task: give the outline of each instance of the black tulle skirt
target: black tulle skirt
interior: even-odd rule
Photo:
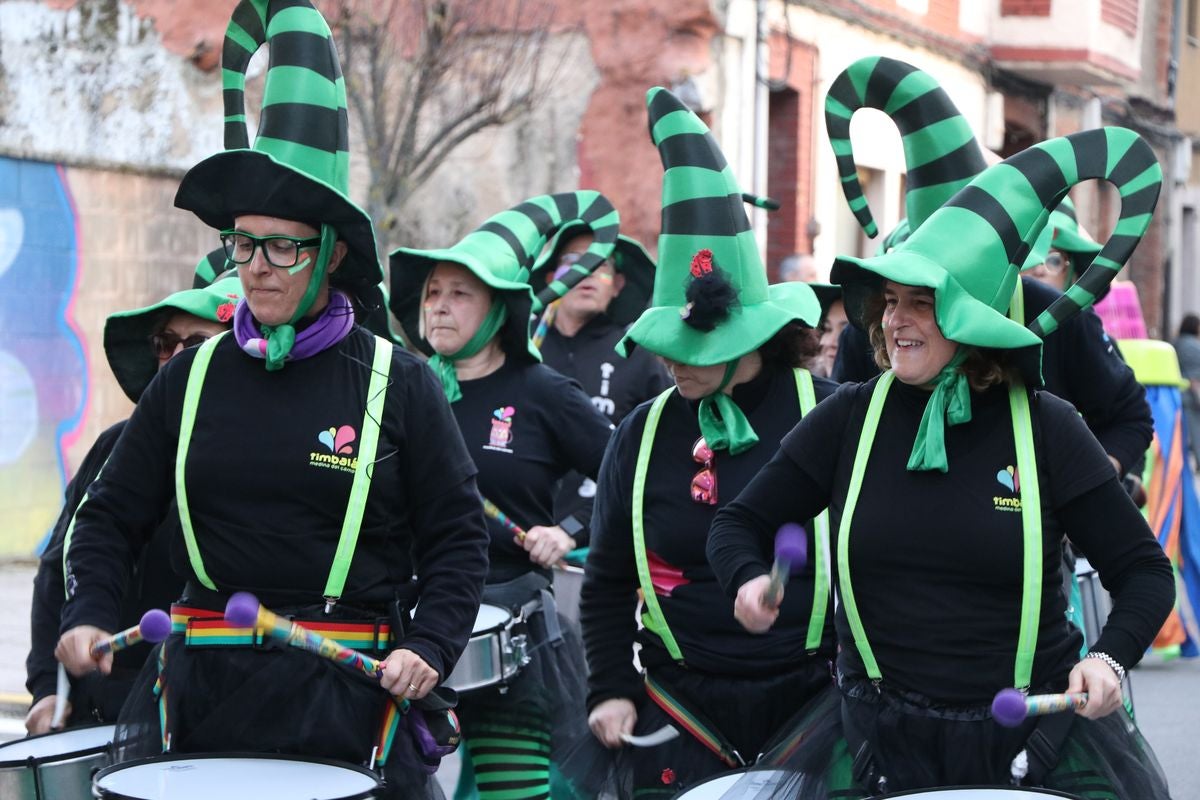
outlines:
[[[117,762],[163,754],[166,745],[173,754],[226,752],[283,754],[336,760],[362,766],[373,765],[391,698],[374,680],[341,665],[295,648],[187,647],[181,634],[174,634],[155,650],[122,710],[114,740]],[[384,764],[373,766],[385,783],[379,798],[424,800],[444,796],[426,767],[407,717],[402,717]]]
[[[953,786],[1017,786],[1012,766],[1033,730],[1034,718],[1017,728],[1003,728],[994,721],[988,708],[944,708],[916,695],[878,692],[867,682],[850,682],[815,699],[803,715],[791,742],[766,754],[757,767],[726,783],[713,797],[821,800],[847,800]],[[1165,778],[1152,751],[1124,709],[1096,721],[1075,715],[1059,752],[1059,761],[1038,784],[1041,788],[1088,800],[1170,800]],[[846,721],[861,735],[869,730],[872,773],[853,757],[859,752],[846,737]],[[860,744],[858,734],[848,738]]]

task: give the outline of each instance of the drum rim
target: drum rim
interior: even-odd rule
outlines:
[[[957,785],[953,786],[931,787],[923,789],[915,789],[886,794],[887,800],[898,798],[917,796],[923,793],[927,794],[953,791],[976,790],[1003,791],[1021,793],[1031,796],[1039,796],[1065,798],[1069,800],[1081,800],[1079,796],[1065,793],[1057,790],[1041,787],[1029,787],[1005,785]],[[865,800],[882,800],[877,796],[871,796]]]
[[[327,800],[371,800],[375,791],[383,787],[383,782],[377,773],[357,764],[320,757],[275,753],[261,753],[237,751],[202,753],[173,753],[136,759],[114,764],[97,771],[92,779],[93,794],[102,800],[144,800],[146,799],[118,793],[100,786],[100,780],[119,770],[174,761],[212,759],[239,759],[243,760],[260,759],[275,761],[291,761],[332,766],[358,772],[369,777],[375,782],[375,786],[367,792],[345,795]]]
[[[477,621],[485,606],[494,609],[501,611],[505,615],[505,619],[489,627],[472,631],[469,640],[493,635],[511,629],[517,620],[511,610],[503,606],[491,603],[481,602],[477,615]]]
[[[51,764],[106,752],[111,748],[112,738],[106,743],[76,750],[43,756],[28,756],[18,759],[0,759],[0,770],[6,770]],[[116,725],[112,723],[96,723],[92,724],[73,726],[69,728],[14,740],[0,744],[0,757],[4,748],[26,742],[60,736],[67,733],[98,728],[112,728],[115,736]]]

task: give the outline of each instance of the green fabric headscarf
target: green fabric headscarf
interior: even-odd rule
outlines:
[[[450,403],[456,402],[463,397],[453,362],[476,355],[498,333],[508,316],[508,306],[500,299],[493,299],[491,307],[475,333],[461,349],[449,355],[434,354],[427,362],[440,379],[445,395]]]
[[[323,224],[321,228],[321,242],[314,268],[303,296],[290,320],[286,323],[276,326],[260,325],[260,329],[267,344],[265,367],[268,371],[277,371],[283,368],[285,361],[295,342],[296,332],[294,325],[307,314],[316,298],[327,271],[328,264],[337,240],[337,233],[331,225]],[[303,259],[295,266],[289,269],[289,274],[294,274],[306,268],[309,260]]]
[[[737,358],[727,364],[722,382],[714,393],[703,398],[699,403],[698,414],[699,425],[706,442],[713,451],[726,449],[733,456],[752,448],[758,441],[758,437],[742,410],[724,390],[732,378],[741,359]]]
[[[933,380],[935,388],[925,408],[907,465],[908,471],[927,471],[936,470],[945,473],[949,470],[945,448],[945,424],[956,425],[970,421],[972,415],[969,380],[959,368],[966,359],[967,351],[960,346],[952,358]]]

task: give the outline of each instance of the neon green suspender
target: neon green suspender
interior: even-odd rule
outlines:
[[[325,589],[326,611],[330,611],[343,591],[358,537],[370,486],[372,467],[374,462],[391,364],[392,343],[375,336],[375,345],[358,457],[339,541]],[[217,342],[227,334],[223,332],[201,345],[190,370],[184,398],[175,468],[176,497],[183,534],[191,566],[200,583],[208,589],[216,591],[216,586],[209,577],[203,564],[191,520],[185,481],[185,465],[205,375]]]
[[[1008,390],[1020,481],[1019,493],[1023,534],[1023,582],[1020,630],[1014,669],[1014,686],[1022,690],[1029,689],[1037,639],[1041,598],[1042,546],[1041,506],[1028,395],[1024,385],[1014,384]],[[855,643],[869,678],[877,684],[883,679],[866,635],[855,601],[849,566],[849,543],[853,518],[870,454],[888,391],[894,380],[894,373],[889,370],[882,374],[872,395],[859,440],[839,531],[837,548],[838,590]]]
[[[643,625],[659,637],[674,660],[682,662],[683,656],[658,602],[651,579],[645,542],[644,509],[645,485],[653,442],[662,412],[669,397],[676,389],[672,386],[660,394],[651,405],[640,443],[634,477],[631,515],[634,549],[639,581],[645,608],[642,618]],[[811,652],[816,650],[821,642],[830,590],[829,579],[829,525],[827,512],[822,512],[815,520],[814,598],[805,647]],[[807,415],[816,404],[812,376],[807,370],[795,368],[794,372],[801,415]]]

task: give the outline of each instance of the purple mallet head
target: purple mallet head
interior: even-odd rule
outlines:
[[[236,592],[231,596],[226,605],[225,618],[238,627],[252,627],[258,619],[259,602],[255,596],[248,592]]]
[[[172,623],[169,615],[161,609],[149,609],[141,618],[139,624],[139,630],[143,640],[152,643],[157,643],[165,640],[171,631]]]
[[[791,570],[802,568],[806,564],[807,556],[807,537],[805,529],[800,524],[788,522],[784,524],[778,529],[775,541],[775,559],[788,563]]]
[[[993,716],[997,723],[1005,727],[1016,727],[1025,719],[1028,713],[1025,697],[1019,690],[1012,688],[1006,688],[998,692],[993,701],[991,708]]]

